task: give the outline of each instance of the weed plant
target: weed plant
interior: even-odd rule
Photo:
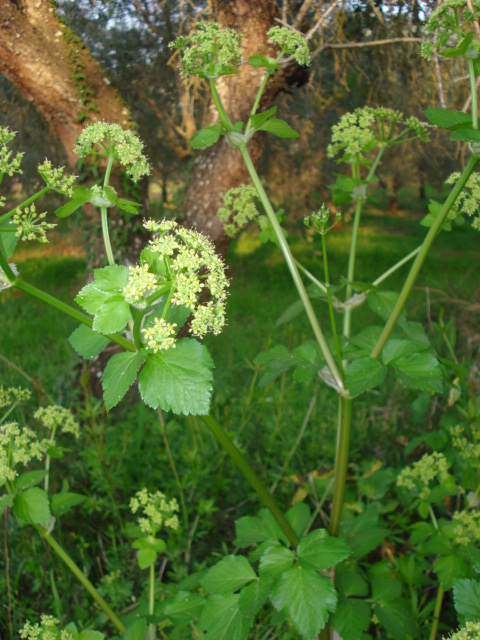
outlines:
[[[430,321],[430,335],[405,309],[437,236],[471,220],[479,230],[480,160],[476,79],[480,72],[480,43],[476,38],[480,5],[446,0],[429,17],[423,54],[465,59],[471,87],[471,114],[436,108],[425,112],[430,124],[449,130],[453,139],[467,143],[472,155],[463,169],[446,180],[450,190],[444,203],[432,199],[422,225],[429,230],[402,257],[399,236],[382,238],[381,247],[392,259],[386,271],[380,272],[362,225],[364,206],[383,155],[399,144],[428,142],[427,125],[386,107],[356,109],[334,125],[328,155],[343,167],[333,186],[334,204],[351,214],[351,232],[343,237],[331,232],[343,217],[323,206],[305,219],[306,234],[319,259],[305,265],[284,227],[285,211],[275,211],[248,153],[248,142],[259,131],[290,139],[299,135],[271,109],[257,113],[266,84],[290,55],[302,66],[309,63],[308,46],[299,33],[276,26],[267,35],[280,51],[276,59],[254,54],[248,62],[266,73],[247,123],[232,123],[215,87],[217,77],[238,73],[240,35],[201,21],[194,32],[171,45],[180,52],[182,73],[207,80],[219,121],[192,136],[193,148],[209,147],[223,137],[241,154],[252,182],[227,193],[219,214],[228,233],[235,234],[250,220],[259,223],[259,240],[276,246],[267,259],[276,267],[281,252],[297,295],[273,326],[275,304],[270,305],[271,332],[252,362],[243,398],[230,399],[227,384],[221,381],[212,402],[213,361],[206,343],[225,329],[229,281],[209,239],[170,220],[143,222],[152,237],[135,266],[124,267],[111,242],[108,213],[113,206],[135,216],[140,204],[119,196],[109,183],[115,161],[136,181],[150,171],[141,141],[131,132],[101,121],[85,127],[74,147],[80,157],[98,156],[105,167],[102,185],[75,186],[75,178],[45,162],[38,168],[46,187],[0,216],[0,286],[3,295],[26,293],[78,323],[68,342],[87,362],[106,351],[108,361],[102,374],[103,403],[93,397],[85,376],[80,378],[84,395],[75,415],[43,393],[33,400],[29,389],[0,387],[0,508],[5,522],[5,606],[8,634],[28,639],[100,640],[107,634],[130,640],[193,637],[208,640],[260,638],[434,639],[456,625],[450,595],[462,627],[452,638],[476,638],[480,632],[480,512],[479,507],[480,401],[471,361],[458,358],[456,324],[443,314]],[[88,203],[98,208],[108,265],[93,272],[93,279],[76,294],[77,308],[37,287],[10,261],[20,239],[44,242],[52,226],[34,203],[51,191],[68,198],[55,214],[64,219]],[[0,175],[20,173],[22,156],[8,151],[14,133],[1,128]],[[115,409],[136,384],[143,404]],[[345,255],[346,273],[328,260],[335,243],[337,256]],[[402,408],[416,394],[408,417],[415,425],[404,430]],[[262,272],[263,290],[270,294],[273,269]],[[238,351],[224,349],[235,375],[238,365]],[[244,477],[226,471],[232,461]],[[260,512],[252,504],[253,495],[265,505]],[[54,571],[51,553],[64,563]],[[287,342],[278,343],[280,325]],[[22,603],[29,582],[30,598]],[[350,439],[358,442],[352,456]],[[284,427],[295,420],[296,430]]]

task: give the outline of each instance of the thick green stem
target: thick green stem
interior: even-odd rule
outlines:
[[[380,276],[372,283],[375,287],[382,283],[386,279],[405,264],[408,262],[418,254],[421,248],[421,245],[414,250],[394,265],[386,271]]]
[[[349,255],[347,276],[346,299],[347,300],[352,296],[353,290],[352,284],[354,279],[358,233],[361,215],[363,199],[360,195],[357,199],[355,211]],[[343,332],[345,337],[349,338],[351,330],[351,306],[346,306],[344,315]]]
[[[443,224],[452,206],[479,162],[480,158],[473,154],[462,174],[450,193],[425,238],[420,248],[392,312],[374,348],[371,353],[371,358],[378,358],[381,352],[392,332],[410,294],[421,268],[436,237],[440,231]]]
[[[149,615],[152,616],[154,615],[155,577],[155,566],[153,562],[150,566],[150,572],[149,605]],[[148,640],[155,640],[156,634],[156,624],[152,622],[149,626],[148,635]]]
[[[437,594],[431,629],[429,637],[429,640],[435,640],[436,638],[438,626],[444,595],[444,590],[440,584],[438,588]]]
[[[300,298],[316,338],[326,362],[335,380],[338,392],[342,393],[344,389],[342,377],[331,353],[319,324],[306,290],[296,265],[295,261],[272,206],[265,191],[247,150],[245,146],[239,148],[250,176],[274,231]]]
[[[14,280],[13,286],[35,297],[57,309],[92,329],[92,320],[90,317],[47,293],[21,280]],[[136,346],[121,336],[111,334],[106,336],[109,340],[118,344],[128,351],[136,352]]]
[[[59,557],[67,566],[73,574],[105,613],[120,633],[124,633],[126,628],[120,620],[100,595],[93,585],[65,551],[53,537],[39,525],[33,525],[39,534],[44,538]]]
[[[472,117],[473,128],[478,130],[478,108],[477,93],[474,63],[472,59],[467,59],[467,66],[469,73],[470,87],[471,95]]]
[[[109,265],[114,265],[115,263],[109,233],[108,224],[108,220],[107,207],[101,206],[101,222],[103,238],[107,258]],[[103,184],[104,188],[108,186],[111,172],[114,160],[113,156],[110,156],[108,162],[106,170]]]
[[[307,278],[320,289],[323,293],[327,294],[327,287],[308,271],[299,261],[295,259],[295,263],[298,269],[302,271]]]
[[[340,372],[343,377],[342,356],[337,331],[330,284],[328,264],[328,260],[325,234],[322,234],[321,237],[325,279],[327,290],[327,296],[332,332],[336,349]]]
[[[210,88],[213,100],[218,113],[219,113],[221,120],[229,132],[233,129],[233,125],[223,105],[216,89],[214,78],[209,79]]]
[[[339,396],[338,424],[337,431],[336,453],[334,479],[333,500],[329,526],[329,534],[336,536],[338,532],[343,507],[346,479],[348,467],[349,447],[352,419],[353,399]]]
[[[229,454],[233,461],[256,492],[260,499],[270,511],[282,529],[294,549],[298,544],[298,538],[291,526],[278,506],[276,502],[267,489],[248,463],[242,454],[231,440],[228,435],[211,415],[201,417],[204,422],[224,449]]]

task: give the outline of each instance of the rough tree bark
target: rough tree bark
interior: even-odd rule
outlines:
[[[71,59],[71,47],[77,47],[78,51],[74,52],[91,89],[101,119],[127,125],[127,111],[119,96],[105,78],[101,68],[86,49],[67,43],[68,30],[58,18],[49,0],[0,0],[0,72],[20,89],[23,94],[43,115],[64,147],[69,162],[73,166],[77,159],[73,152],[73,144],[81,128],[77,118],[83,107],[78,86],[74,78]]]

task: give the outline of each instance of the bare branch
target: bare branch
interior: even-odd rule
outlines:
[[[411,37],[396,37],[398,38],[385,39],[372,41],[360,42],[334,43],[329,43],[321,45],[310,55],[314,58],[326,49],[331,48],[339,49],[344,48],[355,48],[371,46],[379,46],[391,44],[399,42],[422,42],[423,38]]]
[[[439,100],[441,108],[446,108],[446,102],[441,71],[440,65],[437,52],[435,50],[433,53],[433,58],[435,74],[439,95]]]
[[[305,34],[305,38],[307,41],[310,40],[317,31],[325,22],[327,18],[339,2],[341,0],[334,0],[328,9],[322,14],[320,18],[312,28]]]
[[[298,12],[298,13],[293,23],[294,28],[299,28],[305,16],[313,1],[314,0],[304,0],[304,1]]]

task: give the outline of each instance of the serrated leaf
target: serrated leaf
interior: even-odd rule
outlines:
[[[137,555],[137,561],[140,569],[145,569],[149,567],[156,562],[157,557],[157,553],[153,550],[149,548],[143,548],[138,550]]]
[[[229,555],[211,568],[203,578],[201,582],[204,589],[213,594],[220,594],[224,595],[235,592],[256,578],[256,575],[247,559],[242,556]]]
[[[349,546],[341,539],[330,536],[325,529],[318,529],[311,532],[301,540],[297,548],[297,555],[301,562],[307,563],[317,570],[323,570],[328,568],[337,564],[349,556],[351,552]]]
[[[275,118],[271,118],[261,124],[257,129],[271,133],[276,136],[282,138],[287,139],[298,138],[299,134],[289,125],[285,121]]]
[[[260,125],[261,125],[275,114],[277,110],[277,106],[275,106],[262,113],[260,113],[250,116],[250,122],[253,128],[258,129]]]
[[[277,577],[292,567],[295,557],[295,553],[280,544],[276,544],[266,549],[261,558],[259,565],[259,573],[262,578]]]
[[[402,586],[399,581],[389,577],[379,576],[374,576],[372,580],[372,596],[373,600],[384,601],[395,601],[402,596]]]
[[[466,579],[457,579],[454,583],[453,588],[453,592],[455,608],[458,614],[464,616],[466,620],[475,620],[480,619],[480,582],[476,580]]]
[[[14,496],[10,494],[4,494],[4,495],[0,497],[0,515],[2,515],[6,509],[7,509],[13,506],[14,500]]]
[[[386,343],[382,351],[382,360],[385,365],[394,364],[397,359],[408,357],[417,352],[418,348],[414,342],[404,339],[391,338]]]
[[[367,596],[369,592],[369,586],[367,580],[360,574],[354,571],[344,571],[346,570],[336,572],[335,583],[336,587],[341,594],[346,597],[357,596]]]
[[[204,604],[204,599],[199,595],[191,593],[187,591],[179,591],[173,600],[167,601],[164,608],[164,613],[174,625],[183,626],[188,625],[195,618],[199,616]]]
[[[311,516],[311,511],[307,504],[302,502],[296,504],[287,511],[285,515],[286,519],[292,527],[297,536],[300,538],[304,535],[310,522]]]
[[[241,518],[235,522],[236,537],[233,543],[240,548],[245,548],[252,545],[269,541],[286,541],[285,535],[272,515],[267,509],[263,509],[257,517],[247,516]]]
[[[377,360],[369,357],[363,357],[354,360],[349,363],[347,368],[345,380],[345,385],[352,397],[356,396],[380,385],[386,377],[387,368]]]
[[[117,292],[122,290],[126,285],[128,281],[130,273],[129,269],[125,266],[121,265],[110,265],[106,267],[100,268],[94,270],[94,281],[98,289],[105,292]]]
[[[369,305],[373,312],[380,316],[384,320],[388,320],[392,312],[398,298],[398,293],[393,291],[383,291],[375,289],[368,292],[367,299]],[[399,318],[404,319],[404,313]]]
[[[208,414],[212,387],[213,371],[213,362],[207,348],[194,339],[179,339],[175,348],[153,355],[149,355],[146,363],[139,377],[139,388],[142,399],[148,406],[180,414],[204,415]]]
[[[52,496],[50,501],[51,511],[54,516],[59,516],[63,515],[69,511],[74,507],[82,503],[86,498],[86,496],[76,493],[63,491]]]
[[[314,640],[327,621],[329,613],[335,610],[337,599],[337,595],[330,581],[313,570],[306,569],[300,566],[296,566],[284,574],[274,583],[271,593],[271,602],[278,611],[283,610],[287,612],[298,632],[307,640]]]
[[[103,640],[105,636],[104,635],[104,634],[98,631],[92,630],[82,630],[78,635],[78,640]]]
[[[205,148],[211,146],[217,142],[222,132],[222,128],[220,124],[216,124],[208,127],[203,128],[193,135],[189,142],[190,146],[191,146],[195,149]]]
[[[204,640],[246,640],[250,629],[253,623],[253,618],[243,616],[239,608],[239,594],[234,594],[229,596],[217,595],[210,596],[207,601],[202,612],[199,623],[201,627],[207,632],[205,636]]]
[[[378,340],[382,331],[382,327],[372,325],[351,338],[351,343],[356,346],[364,350],[369,353],[372,351]]]
[[[460,141],[467,142],[471,141],[476,142],[480,141],[480,133],[477,129],[471,128],[464,128],[453,131],[451,135],[451,140],[456,141]]]
[[[14,253],[20,237],[15,234],[16,225],[10,220],[5,223],[7,227],[11,227],[13,231],[4,231],[0,232],[0,251],[5,258],[8,259],[12,257]]]
[[[90,314],[94,315],[104,302],[109,298],[115,295],[115,293],[102,291],[97,287],[95,283],[89,283],[80,290],[75,299],[75,300],[79,306]]]
[[[438,558],[433,564],[433,568],[438,577],[440,583],[444,590],[446,591],[452,588],[455,581],[468,575],[468,567],[464,558],[453,553]]]
[[[81,356],[87,359],[91,359],[100,354],[103,350],[110,342],[109,338],[94,331],[85,325],[79,325],[70,336],[68,340],[73,349]]]
[[[45,478],[46,472],[43,468],[40,470],[35,470],[26,472],[17,477],[14,482],[14,488],[16,492],[22,491],[34,486],[38,484]]]
[[[239,604],[240,612],[245,616],[250,617],[254,617],[265,603],[267,601],[270,590],[270,581],[258,578],[243,588],[240,593]]]
[[[405,600],[401,599],[394,602],[377,602],[374,607],[374,611],[380,623],[395,640],[406,640],[417,636],[417,630],[412,616],[411,607]]]
[[[430,353],[422,352],[420,353],[415,353],[407,357],[397,358],[393,364],[396,374],[398,380],[408,387],[421,390],[441,393],[443,389],[443,379],[441,369],[437,359]]]
[[[342,640],[358,640],[362,637],[362,633],[367,629],[370,623],[371,617],[370,607],[369,603],[363,600],[354,598],[345,600],[339,603],[333,616],[331,622],[332,627],[338,632]]]
[[[32,487],[16,495],[14,501],[13,511],[15,516],[21,520],[30,524],[39,524],[48,522],[50,519],[50,511],[48,497],[45,491],[37,487]]]
[[[105,334],[113,334],[122,331],[126,326],[131,317],[130,306],[121,295],[114,295],[106,300],[97,311],[94,318],[92,328],[96,331]]]
[[[144,350],[135,353],[129,352],[125,352],[116,354],[110,358],[102,375],[101,381],[103,390],[103,398],[107,411],[110,411],[124,396],[130,387],[136,380],[138,373],[146,354]]]
[[[249,57],[249,62],[252,67],[257,68],[265,68],[271,70],[277,70],[282,68],[281,65],[277,64],[274,59],[266,57],[265,55],[255,54]]]
[[[145,640],[147,628],[146,618],[139,618],[127,626],[126,631],[121,635],[122,640]]]
[[[448,109],[438,108],[432,108],[424,111],[425,114],[430,123],[444,129],[453,129],[459,126],[466,126],[472,123],[472,119],[471,115],[463,112],[453,111]]]

